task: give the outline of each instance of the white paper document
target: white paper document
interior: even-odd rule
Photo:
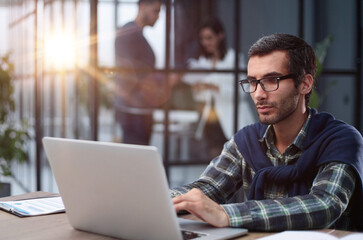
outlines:
[[[363,238],[363,233],[353,233],[344,237],[340,238],[338,238],[328,233],[319,232],[315,231],[286,231],[272,235],[265,237],[259,239],[262,240],[312,240],[362,240]]]
[[[64,212],[65,208],[61,197],[50,197],[46,198],[39,198],[23,200],[14,201],[10,201],[0,202],[0,207],[1,209],[12,213],[19,216],[35,216],[49,214],[53,213]]]

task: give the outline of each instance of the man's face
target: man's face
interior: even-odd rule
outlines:
[[[301,97],[298,90],[295,87],[293,79],[287,79],[279,82],[279,88],[275,91],[271,92],[267,92],[263,90],[260,84],[258,84],[256,91],[250,94],[253,100],[261,123],[266,124],[276,124],[286,119],[293,114],[297,112],[299,100]],[[284,51],[275,51],[267,55],[261,56],[252,56],[249,60],[247,69],[248,71],[248,78],[250,78],[258,80],[265,77],[282,76],[290,74],[288,67],[288,54]]]
[[[141,5],[142,11],[142,19],[145,25],[148,26],[154,26],[154,25],[157,20],[158,19],[161,6],[161,3],[159,2],[153,2],[155,3],[148,4],[146,3]]]

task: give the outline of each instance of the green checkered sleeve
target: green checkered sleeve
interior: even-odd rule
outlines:
[[[303,229],[326,228],[331,226],[343,213],[346,209],[353,192],[355,184],[355,174],[352,168],[345,164],[335,163],[331,163],[321,168],[313,183],[310,193],[306,195],[276,199],[268,199],[256,201],[254,200],[238,203],[222,205],[229,217],[231,226],[236,227],[245,227],[251,230],[266,231],[281,231],[291,229]]]
[[[242,186],[242,182],[241,157],[236,151],[237,147],[232,139],[225,144],[220,156],[219,156],[212,160],[198,180],[190,184],[185,185],[180,187],[173,188],[170,192],[171,197],[186,193],[187,192],[194,188],[198,188],[204,192],[208,197],[212,199],[218,203],[224,203],[233,196],[236,191]]]

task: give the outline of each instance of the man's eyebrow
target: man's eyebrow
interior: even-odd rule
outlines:
[[[282,76],[283,74],[279,72],[273,71],[275,72],[271,72],[264,75],[263,77],[276,76]]]
[[[255,79],[257,78],[247,75],[247,77],[245,78],[250,79]]]
[[[283,74],[279,72],[273,71],[274,72],[270,72],[262,76],[262,78],[274,76],[282,76]],[[247,79],[256,79],[255,77],[248,75],[247,74]]]

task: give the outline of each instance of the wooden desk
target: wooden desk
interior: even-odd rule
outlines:
[[[92,240],[94,239],[101,240],[116,239],[114,238],[108,237],[91,233],[75,230],[70,225],[65,213],[61,213],[42,216],[20,218],[4,211],[0,211],[0,239],[4,239],[11,240],[15,239],[40,240],[47,239],[61,240],[65,239],[76,240],[83,239]],[[59,196],[56,194],[41,192],[35,192],[21,195],[8,197],[4,198],[0,198],[0,201],[13,200],[30,199],[28,198],[42,197]],[[246,235],[237,239],[244,240],[254,240],[274,233],[265,233],[251,232]],[[339,231],[333,231],[332,234],[340,238],[349,234],[351,232]],[[322,230],[320,231],[329,232],[333,230]]]

